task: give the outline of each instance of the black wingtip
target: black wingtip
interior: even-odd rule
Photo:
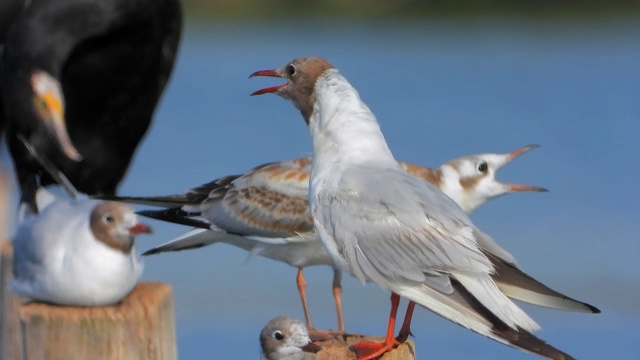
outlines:
[[[120,197],[116,195],[106,194],[94,194],[88,196],[92,199],[100,200],[113,201],[122,201],[123,197]]]
[[[585,306],[589,308],[589,309],[592,313],[597,314],[601,313],[601,310],[598,308],[589,304],[585,303],[584,304]]]
[[[154,255],[166,252],[176,252],[186,250],[190,250],[200,248],[205,246],[205,244],[196,244],[194,245],[177,249],[167,250],[163,250],[164,246],[163,246],[156,248],[151,249],[141,254],[141,256],[145,256]]]
[[[153,248],[155,249],[151,249],[141,254],[141,256],[146,256],[153,255],[163,252],[158,249],[159,248]]]
[[[150,218],[182,225],[190,226],[198,228],[206,229],[210,229],[211,225],[208,221],[195,218],[190,215],[193,215],[179,208],[171,208],[163,210],[145,210],[137,211],[136,214]]]
[[[494,324],[493,333],[504,339],[513,346],[534,354],[553,360],[576,360],[575,358],[551,345],[527,331],[521,328],[516,331],[503,324]]]

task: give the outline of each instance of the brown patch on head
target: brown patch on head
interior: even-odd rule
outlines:
[[[307,57],[309,58],[296,59],[275,71],[289,81],[288,85],[280,89],[277,93],[285,99],[290,99],[299,110],[308,125],[315,101],[315,85],[318,78],[328,70],[335,68],[329,62],[321,58],[315,57]]]
[[[131,221],[129,217],[133,216],[133,210],[127,205],[121,203],[109,201],[105,201],[94,208],[91,214],[90,225],[92,231],[97,240],[114,249],[129,255],[134,244],[134,237],[128,231],[124,232],[123,229],[126,229],[126,223]]]
[[[406,172],[412,175],[423,179],[440,188],[442,181],[442,173],[438,170],[432,169],[409,163],[401,162],[399,163]]]
[[[479,181],[483,178],[481,177],[466,177],[468,178],[463,178],[459,180],[461,187],[466,191],[470,191],[474,189]]]

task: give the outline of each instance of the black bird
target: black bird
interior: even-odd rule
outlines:
[[[172,70],[182,28],[182,10],[178,0],[32,0],[11,26],[6,36],[0,64],[0,81],[6,136],[21,188],[36,174],[46,174],[17,138],[18,133],[55,164],[79,191],[90,194],[114,194],[129,165],[136,148],[149,127],[156,106]],[[55,183],[49,176],[43,175],[42,185]]]
[[[27,0],[2,0],[0,3],[0,43],[3,43],[8,30],[15,20],[20,12],[25,6]]]

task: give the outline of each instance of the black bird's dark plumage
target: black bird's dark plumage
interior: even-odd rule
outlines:
[[[7,33],[9,29],[22,10],[25,6],[27,0],[2,0],[0,3],[0,43],[3,43]]]
[[[136,148],[148,129],[156,106],[173,68],[182,26],[181,6],[178,0],[32,0],[7,32],[0,71],[7,139],[21,185],[35,173],[43,173],[41,168],[15,136],[19,133],[42,154],[46,155],[81,192],[91,194],[114,194],[129,165]],[[64,98],[66,127],[73,144],[83,158],[80,162],[68,158],[41,124],[33,98],[33,90],[30,86],[30,76],[35,71],[45,71],[60,82]],[[54,182],[47,176],[43,176],[43,186]]]

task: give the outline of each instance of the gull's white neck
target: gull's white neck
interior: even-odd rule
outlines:
[[[373,161],[378,165],[384,165],[399,166],[390,151],[378,125],[376,118],[367,106],[361,100],[357,92],[337,70],[332,69],[325,72],[316,82],[315,90],[316,98],[309,125],[314,147],[314,166],[327,162],[343,162],[357,164],[365,164]]]

